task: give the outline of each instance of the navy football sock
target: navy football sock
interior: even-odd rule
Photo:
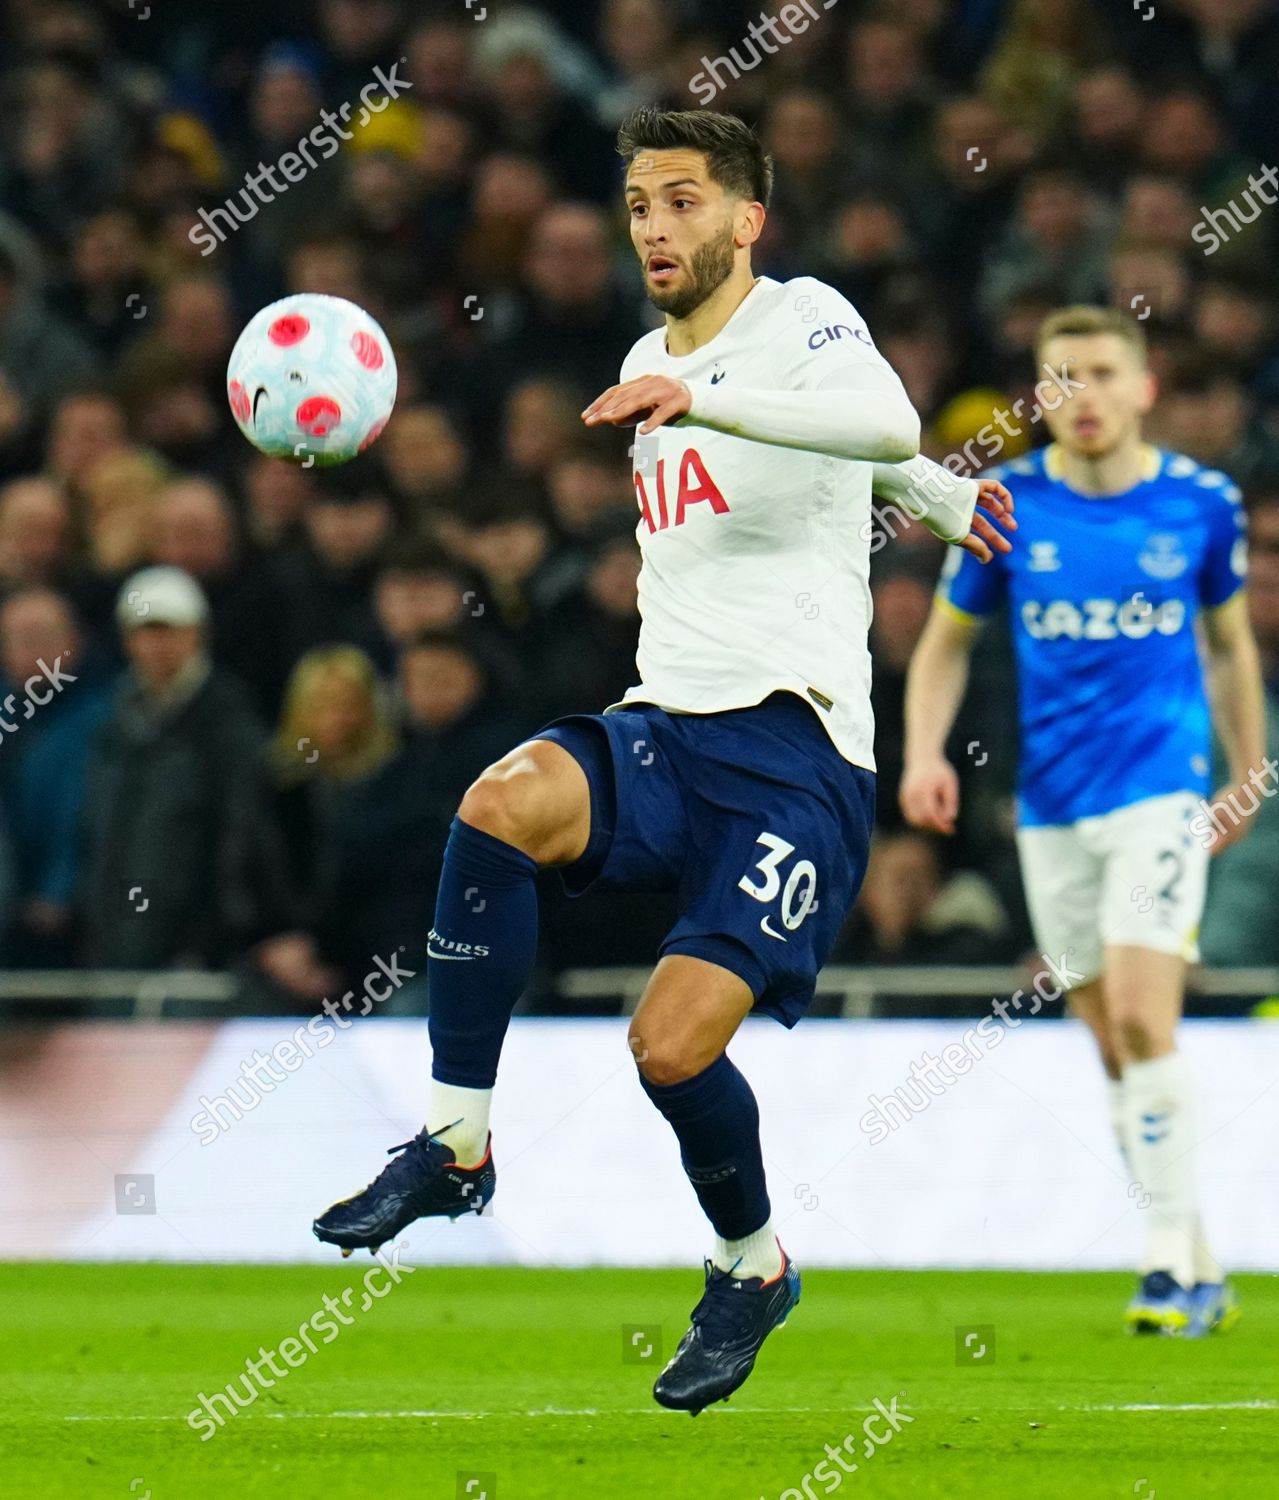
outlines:
[[[711,1065],[697,1075],[672,1085],[655,1085],[640,1075],[642,1087],[674,1130],[680,1145],[682,1164],[717,1235],[726,1240],[741,1240],[760,1228],[769,1220],[770,1212],[759,1134],[759,1113],[749,1082],[723,1053]]]
[[[432,1077],[440,1082],[468,1088],[492,1089],[509,1018],[529,979],[536,955],[538,920],[535,862],[520,850],[455,818],[445,852],[434,923],[428,946],[429,1033],[433,1052]]]

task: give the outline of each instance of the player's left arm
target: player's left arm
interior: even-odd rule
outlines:
[[[969,551],[982,563],[990,562],[995,551],[1008,553],[1013,546],[998,528],[1017,530],[1012,495],[1000,481],[992,477],[977,479],[958,475],[920,454],[903,464],[873,464],[872,490],[876,497],[904,511],[941,540]],[[976,513],[979,508],[988,512],[991,519]]]
[[[921,424],[896,374],[887,366],[862,365],[846,385],[831,389],[799,391],[745,388],[648,375],[609,388],[581,413],[586,426],[608,423],[625,427],[640,419],[639,435],[646,435],[667,422],[696,425],[759,442],[854,460],[895,463],[913,457],[918,451]]]
[[[1239,790],[1265,775],[1265,721],[1264,688],[1258,650],[1248,616],[1246,591],[1240,587],[1225,602],[1204,612],[1205,633],[1209,652],[1209,690],[1214,726],[1226,752],[1230,782],[1216,792],[1215,801]],[[1249,819],[1241,819],[1224,829],[1214,821],[1215,835],[1209,852],[1216,854],[1242,837],[1250,827]]]
[[[1265,742],[1264,688],[1258,651],[1249,620],[1244,584],[1247,570],[1247,547],[1239,491],[1222,476],[1216,476],[1221,483],[1204,498],[1208,508],[1208,538],[1198,585],[1208,657],[1208,684],[1214,727],[1227,755],[1230,783],[1216,794],[1218,799],[1251,783],[1264,772]],[[1224,832],[1217,831],[1210,849],[1215,855],[1248,832],[1249,820],[1241,819]]]
[[[607,389],[581,414],[586,424],[629,425],[639,419],[641,436],[666,423],[701,426],[755,441],[853,460],[896,464],[918,454],[921,424],[898,375],[875,347],[860,315],[836,290],[812,278],[798,278],[786,285],[794,300],[778,310],[778,323],[764,325],[770,365],[777,378],[768,388],[741,387],[734,382],[686,381],[648,374]]]

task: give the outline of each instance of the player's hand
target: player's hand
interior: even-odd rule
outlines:
[[[691,411],[692,397],[688,386],[682,381],[663,376],[644,376],[608,388],[582,412],[582,418],[587,427],[605,423],[617,426],[629,426],[643,420],[637,434],[646,435],[661,425],[672,422]]]
[[[954,767],[940,754],[927,759],[908,763],[904,769],[899,791],[899,805],[910,826],[953,836],[959,807],[959,779]]]
[[[1012,552],[1012,543],[999,528],[1006,530],[1017,530],[1017,523],[1013,515],[1013,497],[1007,488],[997,480],[987,478],[978,481],[977,507],[989,513],[990,520],[975,511],[969,535],[958,544],[984,564],[992,560],[994,550],[1004,553]]]
[[[1210,857],[1215,857],[1244,838],[1251,829],[1251,819],[1245,816],[1230,822],[1225,818],[1212,818],[1213,835],[1208,850]],[[1245,777],[1239,784],[1229,784],[1217,790],[1209,802],[1209,808],[1215,808],[1219,803],[1231,808],[1248,804],[1240,802],[1240,786],[1248,784]]]

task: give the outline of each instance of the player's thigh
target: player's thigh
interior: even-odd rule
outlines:
[[[1084,985],[1097,978],[1103,966],[1100,909],[1104,861],[1091,845],[1087,826],[1077,824],[1020,828],[1016,836],[1025,892],[1035,939],[1041,953],[1064,969],[1068,960],[1069,969],[1085,975]]]
[[[1198,932],[1205,900],[1209,861],[1207,850],[1190,832],[1190,824],[1200,804],[1192,793],[1179,793],[1142,800],[1112,813],[1100,820],[1106,863],[1101,909],[1102,939],[1106,946],[1147,949],[1192,962],[1198,959]]]
[[[702,958],[733,971],[751,989],[758,1010],[792,1026],[812,1002],[816,978],[828,955],[864,876],[874,815],[874,775],[844,763],[834,784],[828,775],[821,796],[803,786],[770,783],[746,772],[725,779],[712,805],[707,798],[690,813],[697,840],[680,886],[680,917],[663,945],[663,951]]]
[[[708,960],[672,953],[660,959],[632,1019],[628,1039],[638,1067],[649,1081],[663,1086],[700,1074],[723,1052],[755,1001],[752,991],[739,975]]]
[[[557,865],[575,861],[585,852],[590,832],[590,791],[583,766],[562,745],[534,738],[521,744],[484,771],[463,796],[458,815],[466,823],[521,850],[540,865]]]

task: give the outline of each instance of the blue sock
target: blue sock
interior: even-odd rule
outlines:
[[[500,1052],[513,1008],[523,992],[533,968],[537,948],[538,914],[534,861],[522,851],[455,818],[445,852],[434,921],[428,946],[428,1000],[433,1079],[455,1086],[486,1089],[494,1086]]]
[[[720,1239],[740,1240],[760,1229],[769,1220],[770,1212],[759,1134],[759,1113],[749,1082],[723,1053],[709,1067],[693,1077],[672,1085],[655,1085],[640,1075],[642,1087],[675,1131],[680,1146],[682,1163],[703,1209]]]

